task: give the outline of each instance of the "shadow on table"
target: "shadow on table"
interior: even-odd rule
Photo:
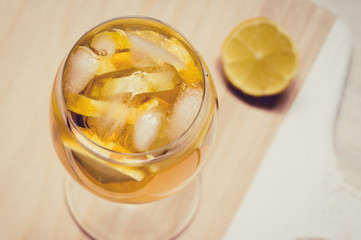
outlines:
[[[287,89],[284,93],[272,96],[258,97],[254,97],[246,94],[232,85],[227,79],[225,75],[223,70],[221,58],[219,58],[217,62],[217,70],[220,71],[221,75],[222,75],[222,79],[228,90],[235,96],[242,101],[248,104],[259,108],[272,109],[276,108],[281,99],[283,98],[286,93],[287,95]]]

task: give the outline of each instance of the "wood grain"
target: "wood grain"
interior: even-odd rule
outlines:
[[[57,69],[61,61],[76,40],[88,29],[102,21],[116,16],[133,15],[145,15],[161,19],[175,27],[188,38],[203,56],[211,71],[219,94],[220,104],[218,137],[212,156],[202,174],[203,186],[201,207],[194,221],[179,239],[221,239],[235,212],[252,181],[263,155],[297,94],[334,20],[334,16],[313,5],[301,0],[289,1],[284,0],[196,1],[185,0],[167,1],[156,0],[130,1],[43,1],[29,0],[8,1],[0,0],[0,49],[1,55],[0,106],[2,110],[0,121],[0,152],[1,156],[0,181],[0,239],[83,239],[87,238],[73,222],[65,206],[62,188],[63,178],[65,173],[53,150],[48,125],[48,115],[51,86]],[[300,52],[300,71],[291,87],[282,96],[263,99],[250,98],[236,91],[227,85],[222,73],[219,55],[220,47],[225,37],[234,26],[245,19],[259,16],[270,17],[288,31],[295,40]]]
[[[179,239],[221,239],[238,207],[247,191],[266,151],[277,131],[278,127],[292,104],[328,32],[334,21],[334,16],[304,1],[285,1],[264,1],[258,13],[254,13],[273,19],[286,29],[295,40],[300,52],[300,71],[292,85],[281,96],[262,99],[248,97],[226,85],[225,93],[220,95],[219,128],[217,140],[209,166],[202,174],[204,185],[203,197],[204,201],[194,222]]]

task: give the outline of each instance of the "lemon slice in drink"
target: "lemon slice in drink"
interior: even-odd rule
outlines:
[[[131,94],[136,95],[143,93],[151,93],[172,90],[176,88],[176,85],[180,83],[179,75],[175,69],[171,65],[165,64],[160,67],[152,68],[148,71],[141,69],[134,69],[133,71],[129,71],[129,69],[125,69],[124,71],[120,71],[122,76],[120,77],[103,78],[101,77],[95,79],[91,87],[87,93],[90,96],[94,98],[98,98],[102,99],[111,97],[117,95]]]
[[[95,75],[97,75],[97,76],[109,73],[116,71],[123,70],[132,67],[132,57],[130,52],[128,51],[123,51],[125,52],[116,53],[110,56],[100,56],[99,59],[99,66],[97,70]]]
[[[132,67],[132,57],[130,52],[128,51],[124,51],[126,52],[122,52],[114,54],[111,59],[112,64],[119,70],[119,69],[123,69]]]
[[[195,63],[192,57],[184,45],[177,39],[173,37],[166,41],[165,41],[164,45],[170,52],[176,56],[183,62],[185,66],[181,68],[177,68],[179,75],[187,85],[192,87],[196,87],[196,88],[201,86],[203,77],[201,73],[201,68],[197,65]]]
[[[277,94],[285,90],[294,77],[298,67],[298,54],[292,39],[278,26],[270,20],[266,18],[256,18],[258,19],[249,20],[238,25],[229,35],[224,42],[222,48],[222,61],[225,74],[231,84],[245,93],[254,96],[264,96]]]
[[[141,181],[146,175],[145,171],[141,169],[132,167],[124,166],[108,162],[97,157],[88,152],[84,149],[77,143],[72,141],[68,141],[64,143],[71,151],[75,159],[79,161],[88,172],[95,178],[100,181],[104,183],[109,182],[122,182],[132,180]],[[88,134],[85,135],[89,136],[90,133],[92,139],[96,138],[95,134],[90,132],[85,129],[81,129]]]
[[[113,60],[114,55],[110,56],[103,56],[99,57],[99,66],[97,70],[95,75],[97,76],[108,73],[113,72],[117,70],[116,66],[114,64],[112,58]]]
[[[119,102],[112,102],[108,101],[96,100],[77,94],[67,93],[65,97],[66,105],[68,110],[81,115],[89,117],[95,117],[99,118],[99,117],[111,119],[117,119],[121,113],[123,113],[126,109],[128,116],[126,121],[131,121],[131,117],[136,113],[136,109],[132,107],[127,108],[126,104]]]
[[[178,39],[174,37],[168,38],[160,34],[153,31],[136,31],[132,33],[151,43],[158,45],[158,50],[162,53],[160,58],[156,53],[154,56],[174,66],[177,70],[180,76],[187,85],[195,87],[199,87],[202,83],[202,76],[201,72],[200,67],[196,65],[191,55],[186,48]],[[139,45],[138,41],[135,41],[135,46]],[[150,49],[147,47],[145,53]],[[152,51],[149,52],[152,53]]]
[[[68,91],[65,95],[65,100],[68,110],[72,111],[72,112],[86,116],[101,117],[104,112],[104,110],[109,108],[110,107],[110,103],[108,102],[96,100],[77,94],[72,93]]]
[[[191,65],[184,69],[181,69],[179,72],[180,77],[182,78],[184,82],[188,87],[192,87],[197,88],[202,87],[203,76],[200,69],[195,65]]]
[[[132,180],[141,181],[145,176],[145,172],[141,169],[118,165],[113,163],[107,162],[94,156],[88,152],[72,139],[68,141],[65,141],[65,145],[71,150],[73,155],[93,177],[102,182],[120,182]],[[104,106],[108,107],[109,103],[106,102],[93,100],[76,94],[68,94],[72,100],[67,105],[68,109],[78,113],[96,116],[100,117],[102,111],[98,110]],[[108,142],[104,142],[95,134],[86,129],[81,128],[82,132],[89,138],[96,143],[105,147],[119,151],[126,152],[124,149],[119,149],[120,146],[115,146],[114,143]]]

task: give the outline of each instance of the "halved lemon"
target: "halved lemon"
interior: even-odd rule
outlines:
[[[298,53],[292,39],[277,24],[266,18],[258,18],[243,22],[237,26],[228,36],[224,42],[222,48],[222,63],[225,74],[230,83],[245,93],[254,96],[261,96],[274,95],[282,92],[288,87],[295,75],[298,68]]]

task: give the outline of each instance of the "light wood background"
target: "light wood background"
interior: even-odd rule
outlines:
[[[48,116],[51,85],[60,62],[78,38],[88,29],[102,21],[116,16],[133,15],[145,15],[158,18],[172,25],[186,36],[204,57],[214,78],[220,99],[219,124],[218,137],[213,156],[202,173],[203,183],[201,208],[192,224],[178,239],[221,239],[243,197],[272,138],[293,100],[334,20],[334,16],[301,0],[275,0],[239,1],[209,0],[195,1],[187,0],[165,1],[158,0],[128,1],[72,1],[0,0],[0,110],[0,239],[87,239],[71,219],[64,202],[62,185],[65,172],[54,152],[49,133]],[[252,99],[233,91],[226,85],[221,69],[219,56],[220,47],[228,32],[238,23],[246,19],[263,15],[270,17],[284,27],[294,38],[299,47],[301,58],[300,72],[292,85],[281,97],[264,100]],[[349,74],[336,126],[335,143],[340,162],[351,158],[361,159],[361,84],[361,29],[358,25],[361,21],[361,1],[313,0],[341,17],[351,26],[355,46]]]

